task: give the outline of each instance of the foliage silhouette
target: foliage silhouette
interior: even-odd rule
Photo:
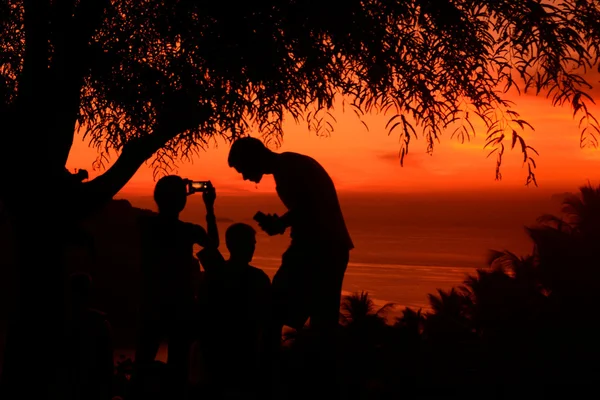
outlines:
[[[597,233],[591,224],[600,210],[600,187],[584,186],[578,194],[565,199],[562,216],[544,217],[538,225],[527,228],[534,244],[532,255],[520,256],[509,251],[491,251],[486,266],[467,278],[460,286],[430,295],[430,308],[426,311],[407,308],[392,323],[386,323],[385,315],[391,308],[390,303],[378,308],[367,291],[344,296],[340,313],[339,348],[337,370],[330,373],[338,375],[342,383],[341,396],[351,398],[389,398],[400,393],[406,397],[431,398],[447,397],[480,398],[482,394],[496,398],[513,398],[516,392],[524,396],[555,393],[566,388],[570,394],[587,390],[599,371],[598,365],[589,362],[599,355],[597,310],[600,303],[600,278],[597,271]],[[312,333],[308,327],[288,334],[275,391],[279,399],[300,399],[320,389],[311,386],[311,361],[317,348]],[[118,368],[118,375],[127,375],[125,368]],[[119,393],[127,393],[122,387]]]
[[[534,183],[534,150],[526,144],[519,132],[528,126],[503,95],[511,88],[549,95],[555,105],[570,104],[582,127],[582,145],[597,145],[598,124],[589,111],[588,83],[581,74],[597,65],[600,43],[600,9],[595,1],[567,0],[561,2],[475,1],[436,2],[425,0],[382,2],[347,1],[342,9],[333,2],[321,2],[317,13],[313,3],[278,0],[238,6],[233,10],[225,3],[107,0],[93,2],[4,0],[0,4],[3,33],[0,38],[3,64],[0,74],[3,117],[24,115],[8,112],[33,106],[36,101],[60,90],[65,102],[45,102],[47,116],[57,115],[61,118],[41,118],[46,130],[28,133],[26,141],[38,142],[29,135],[46,137],[48,163],[64,165],[72,143],[75,123],[100,152],[99,164],[103,164],[110,149],[120,151],[122,159],[115,171],[88,183],[94,193],[111,194],[120,188],[140,165],[156,152],[154,164],[168,168],[175,159],[191,155],[219,135],[232,138],[256,127],[272,139],[281,139],[283,118],[287,111],[296,119],[305,117],[309,128],[328,134],[333,128],[330,111],[339,93],[359,115],[376,109],[394,112],[388,123],[391,133],[399,129],[401,140],[400,160],[407,154],[409,142],[421,129],[430,152],[444,129],[455,129],[453,135],[463,141],[475,134],[473,119],[481,119],[488,128],[488,143],[500,164],[505,147],[519,145],[529,169],[529,179]],[[8,138],[12,143],[24,138]]]
[[[269,140],[280,141],[284,117],[304,118],[309,128],[326,135],[333,129],[331,110],[338,95],[360,116],[369,111],[390,111],[389,133],[399,131],[401,146],[398,156],[403,163],[411,140],[421,130],[430,153],[445,129],[464,141],[474,134],[473,119],[481,119],[487,128],[488,147],[496,158],[496,179],[501,178],[500,167],[506,146],[521,148],[528,173],[527,183],[535,183],[535,150],[525,143],[521,133],[529,126],[506,99],[506,91],[515,88],[550,97],[554,105],[570,104],[581,127],[581,145],[597,145],[598,122],[590,112],[590,86],[582,74],[598,65],[600,41],[600,10],[596,0],[566,0],[559,2],[507,0],[501,1],[347,1],[341,9],[336,2],[311,2],[273,0],[232,6],[225,2],[126,0],[1,0],[0,5],[0,115],[5,133],[0,162],[0,198],[13,222],[20,261],[20,312],[8,340],[17,343],[7,360],[37,358],[49,363],[54,357],[47,353],[62,322],[53,312],[60,307],[62,243],[54,228],[71,229],[82,215],[95,211],[117,193],[145,161],[153,157],[158,170],[171,168],[175,159],[190,156],[220,135],[230,140],[257,127]],[[64,169],[76,132],[81,132],[100,152],[97,166],[102,166],[111,149],[119,153],[117,161],[100,176],[85,182],[74,181]],[[44,390],[51,384],[25,385],[30,373],[24,363],[6,381],[29,390]],[[50,334],[38,343],[27,315],[36,313]],[[28,157],[25,168],[14,168],[14,152],[26,148]],[[47,210],[38,210],[32,191],[32,180],[37,193],[46,193]],[[38,243],[38,251],[45,256],[48,268],[30,257],[30,243]],[[32,398],[46,397],[46,393],[30,393]],[[52,369],[50,365],[40,365],[40,371]],[[24,343],[35,343],[28,351]]]
[[[498,398],[513,398],[516,391],[524,396],[555,393],[564,388],[571,394],[589,389],[599,371],[598,365],[589,362],[600,354],[598,321],[596,315],[600,304],[597,248],[598,238],[593,222],[600,211],[600,187],[583,186],[578,194],[565,199],[562,216],[542,217],[539,225],[527,228],[534,244],[533,255],[519,256],[509,251],[491,251],[487,266],[465,280],[461,286],[430,295],[430,310],[423,312],[406,308],[393,325],[371,324],[359,336],[350,324],[342,324],[343,349],[339,367],[348,392],[358,398],[388,398],[401,393],[421,398],[441,396],[479,399],[483,393]],[[377,320],[372,301],[366,292],[347,297],[345,304],[352,309],[357,321],[368,321],[363,316],[368,315]],[[294,352],[295,343],[290,343],[288,365],[294,365],[294,374],[302,374],[302,357],[308,346],[305,340]],[[369,342],[364,338],[377,338]]]
[[[376,325],[386,322],[385,314],[396,306],[394,303],[387,303],[378,309],[373,301],[369,296],[368,293],[363,291],[359,293],[355,293],[345,296],[341,305],[341,313],[342,325],[349,327],[372,324]]]

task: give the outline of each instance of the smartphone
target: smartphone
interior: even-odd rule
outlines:
[[[188,184],[188,193],[191,194],[199,192],[204,192],[208,189],[210,185],[210,181],[189,181]]]

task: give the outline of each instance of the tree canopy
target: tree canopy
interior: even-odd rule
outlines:
[[[5,120],[27,101],[60,93],[60,97],[46,104],[52,123],[46,125],[45,142],[52,149],[50,158],[64,167],[77,128],[104,156],[111,148],[132,159],[130,169],[118,173],[125,177],[154,154],[157,166],[191,154],[219,136],[232,139],[256,128],[270,139],[281,139],[283,117],[304,118],[311,129],[327,133],[333,130],[331,109],[339,98],[360,116],[371,111],[389,112],[388,132],[401,136],[399,159],[403,162],[411,140],[421,135],[431,153],[444,131],[463,141],[475,134],[474,120],[485,122],[488,148],[497,159],[496,178],[501,178],[500,167],[505,148],[519,147],[529,171],[527,183],[535,182],[535,152],[520,135],[529,127],[506,97],[511,88],[548,96],[553,105],[570,105],[581,129],[581,146],[597,146],[600,126],[589,110],[591,84],[583,77],[588,70],[597,68],[600,52],[600,3],[596,0],[348,0],[342,3],[331,1],[266,0],[261,2],[116,0],[0,0],[0,109]],[[24,140],[35,142],[30,132]]]

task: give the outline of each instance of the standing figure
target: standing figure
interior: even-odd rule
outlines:
[[[277,193],[288,211],[283,215],[257,213],[255,217],[262,229],[269,235],[283,234],[290,227],[291,244],[283,255],[281,265],[272,281],[274,333],[274,340],[280,342],[283,324],[300,330],[309,318],[319,343],[319,360],[315,360],[315,374],[330,375],[334,354],[334,336],[338,327],[343,278],[349,261],[349,253],[354,246],[346,226],[333,181],[323,167],[311,157],[293,152],[276,153],[268,149],[259,139],[244,136],[232,144],[229,154],[228,163],[247,180],[258,183],[266,173],[274,176]]]
[[[194,193],[191,182],[174,175],[161,178],[157,183],[154,192],[154,198],[158,208],[158,216],[144,217],[140,222],[142,241],[142,297],[140,305],[140,317],[135,358],[136,370],[136,382],[134,391],[138,390],[143,383],[144,367],[153,365],[161,342],[166,340],[168,347],[168,356],[167,361],[171,376],[173,398],[182,398],[187,394],[190,348],[194,339],[196,326],[196,302],[198,283],[200,275],[199,263],[193,256],[193,248],[195,244],[205,247],[218,246],[218,234],[214,212],[215,190],[210,184],[203,191],[203,198],[206,208],[207,231],[201,226],[181,221],[179,215],[185,207],[188,195]]]

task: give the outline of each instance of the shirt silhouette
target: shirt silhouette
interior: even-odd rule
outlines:
[[[200,226],[159,214],[156,216],[144,217],[140,222],[143,237],[142,241],[144,248],[142,262],[142,271],[144,283],[142,287],[143,302],[146,306],[148,312],[159,312],[164,307],[176,306],[192,302],[195,294],[194,283],[198,279],[199,265],[193,255],[193,244],[205,245],[207,238],[206,231]]]
[[[333,181],[323,167],[314,159],[305,155],[289,152],[285,152],[278,155],[274,164],[273,175],[276,185],[276,190],[282,202],[289,211],[283,216],[291,230],[290,236],[293,242],[309,245],[324,246],[322,245],[334,246],[344,249],[352,249],[354,246],[347,229]]]

